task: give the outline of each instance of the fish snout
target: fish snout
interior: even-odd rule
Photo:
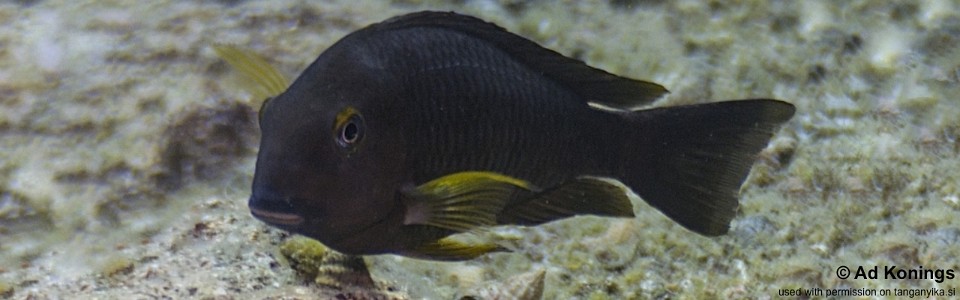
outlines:
[[[295,209],[287,199],[268,197],[261,195],[254,194],[248,201],[248,206],[253,216],[258,219],[268,224],[285,230],[292,231],[298,227],[304,220],[303,216],[297,213]]]

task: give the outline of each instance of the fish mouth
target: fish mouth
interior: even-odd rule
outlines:
[[[265,197],[256,193],[249,199],[248,206],[252,216],[268,224],[283,229],[290,230],[296,228],[305,221],[304,217],[297,213],[297,211],[290,203],[289,199],[274,197]]]
[[[258,209],[254,207],[250,207],[251,214],[262,221],[275,226],[286,226],[284,227],[296,226],[300,224],[304,221],[304,218],[297,214],[280,212]]]

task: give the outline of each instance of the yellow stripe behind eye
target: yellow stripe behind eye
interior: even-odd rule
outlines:
[[[347,121],[352,117],[359,114],[358,110],[351,106],[347,106],[336,115],[333,130],[336,130],[346,124]]]

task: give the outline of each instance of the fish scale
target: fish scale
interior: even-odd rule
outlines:
[[[571,99],[574,95],[554,93],[547,94],[516,85],[514,81],[498,79],[472,83],[470,79],[486,76],[483,72],[460,72],[454,69],[434,70],[430,75],[421,75],[408,81],[414,84],[418,82],[441,83],[453,86],[472,86],[469,90],[452,93],[444,93],[448,89],[426,87],[414,90],[424,92],[415,94],[408,98],[415,102],[424,102],[439,106],[497,108],[497,111],[456,111],[427,109],[413,114],[435,114],[425,118],[438,122],[420,124],[410,132],[421,132],[425,126],[445,131],[448,136],[421,136],[410,143],[412,149],[422,151],[423,155],[413,155],[413,159],[437,157],[451,161],[442,168],[417,170],[421,175],[413,177],[416,182],[424,182],[446,174],[471,170],[490,170],[529,180],[539,185],[551,185],[571,176],[571,172],[565,171],[576,167],[562,168],[569,160],[561,156],[531,155],[527,154],[567,148],[576,148],[578,144],[570,144],[570,138],[551,137],[551,132],[563,133],[568,136],[573,135],[576,119],[564,119],[562,115],[551,112],[560,109],[557,104],[564,99]],[[507,139],[497,139],[483,138],[491,136],[508,137],[522,135],[526,138],[516,139],[521,143],[509,143]],[[508,167],[498,168],[495,162],[509,160],[518,161]],[[520,111],[524,118],[509,119],[511,111]],[[437,145],[448,147],[453,146],[455,150],[432,149]],[[553,103],[534,99],[551,99]],[[422,164],[412,163],[416,167]]]

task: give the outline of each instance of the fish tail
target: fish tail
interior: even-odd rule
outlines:
[[[740,186],[746,178],[757,155],[767,144],[777,127],[791,118],[795,110],[794,106],[783,101],[756,99],[661,108],[631,112],[624,115],[630,124],[621,131],[628,141],[613,168],[623,182],[647,202],[684,227],[704,235],[713,236],[725,234],[728,230],[730,221],[736,214]]]

